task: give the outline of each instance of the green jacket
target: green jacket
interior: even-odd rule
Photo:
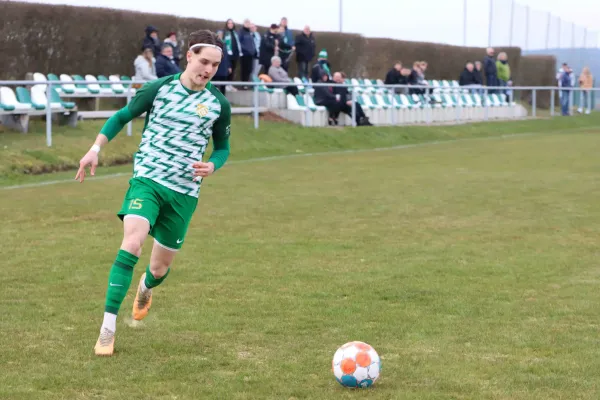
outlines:
[[[498,79],[500,79],[505,82],[507,82],[511,80],[511,74],[510,67],[508,63],[504,64],[500,61],[496,61],[497,71],[497,75]]]

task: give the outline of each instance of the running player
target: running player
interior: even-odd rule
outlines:
[[[222,59],[223,43],[212,31],[202,30],[190,34],[187,55],[187,66],[184,72],[149,82],[140,88],[129,104],[120,110],[106,122],[92,147],[82,159],[75,179],[83,182],[86,175],[86,167],[90,166],[91,176],[95,174],[100,149],[117,135],[129,121],[146,113],[141,143],[134,157],[133,177],[129,180],[129,187],[118,215],[123,220],[124,230],[123,240],[109,274],[103,321],[95,348],[95,355],[111,356],[114,351],[117,314],[131,284],[134,268],[141,254],[143,242],[149,234],[154,238],[150,262],[140,280],[133,306],[133,319],[142,320],[148,313],[152,300],[152,289],[161,284],[168,275],[176,252],[182,247],[191,218],[196,208],[202,179],[211,175],[225,163],[229,155],[229,144],[231,108],[225,97],[210,83]],[[211,136],[213,140],[213,151],[207,163],[202,161]]]

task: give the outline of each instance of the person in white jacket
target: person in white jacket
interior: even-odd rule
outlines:
[[[139,81],[149,81],[157,79],[155,64],[155,60],[152,48],[144,48],[141,54],[137,56],[134,62],[135,71],[134,80]]]

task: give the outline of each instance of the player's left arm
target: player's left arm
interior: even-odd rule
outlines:
[[[214,124],[212,137],[213,143],[213,150],[209,159],[206,163],[200,162],[194,163],[193,168],[195,169],[194,176],[198,176],[205,177],[210,175],[223,166],[226,162],[230,153],[230,146],[229,142],[231,121],[231,109],[230,104],[226,101],[222,102],[221,114]]]

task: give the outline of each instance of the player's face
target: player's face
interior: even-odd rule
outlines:
[[[200,47],[197,52],[192,51],[188,51],[187,58],[188,63],[186,69],[194,85],[201,86],[205,86],[215,75],[222,58],[222,52],[218,49],[207,47]]]

